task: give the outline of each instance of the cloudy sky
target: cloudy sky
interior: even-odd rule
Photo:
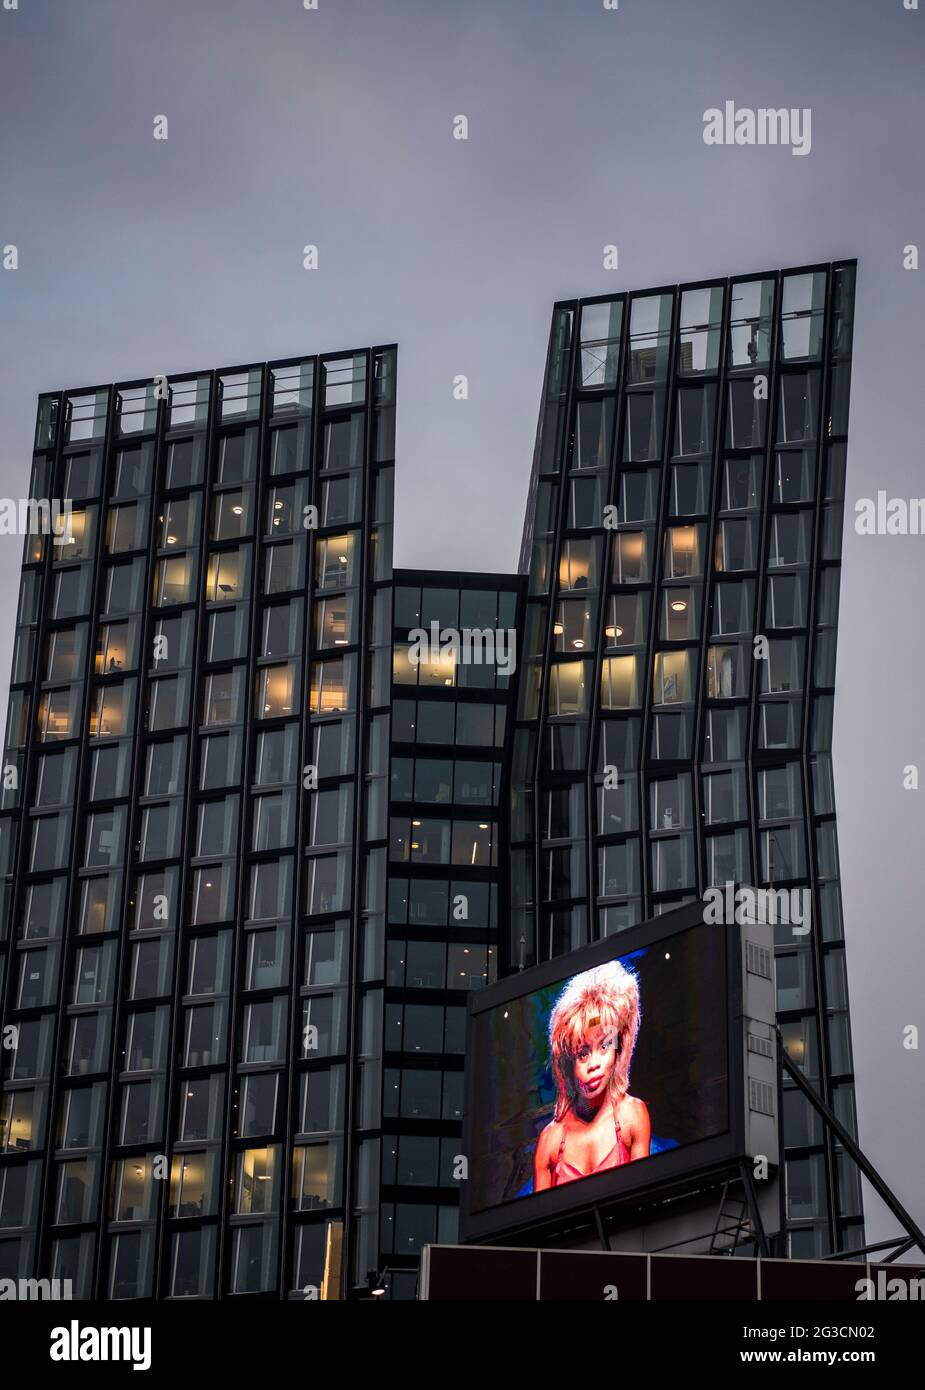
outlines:
[[[922,1051],[902,1047],[904,1026],[924,1027],[923,792],[902,789],[903,766],[924,763],[923,537],[857,537],[850,524],[855,497],[922,494],[924,273],[903,269],[903,247],[925,241],[925,192],[921,148],[925,14],[892,0],[619,0],[616,11],[597,0],[329,0],[308,11],[301,0],[20,0],[17,11],[0,10],[0,246],[17,245],[19,269],[0,272],[0,492],[12,498],[26,493],[37,392],[395,340],[400,345],[396,563],[463,569],[514,569],[531,457],[550,308],[555,299],[857,256],[859,267],[835,728],[836,776],[861,1142],[920,1222],[925,1113]],[[812,108],[812,151],[705,146],[702,113],[730,99],[741,106]],[[0,586],[13,596],[22,549],[18,539],[0,537]],[[868,1199],[870,1238],[892,1235],[896,1223]],[[13,604],[0,613],[0,648],[8,668]],[[619,246],[619,271],[603,270],[602,247]],[[319,246],[319,270],[302,269],[304,245]],[[453,377],[468,375],[469,401],[453,400]],[[468,141],[451,138],[455,116],[468,117]],[[168,117],[168,140],[153,139],[154,117]]]

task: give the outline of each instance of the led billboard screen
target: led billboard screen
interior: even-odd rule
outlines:
[[[647,1167],[653,1156],[686,1149],[728,1132],[730,1107],[727,933],[700,921],[693,925],[652,924],[593,947],[586,967],[527,988],[535,971],[507,980],[472,1003],[468,1057],[468,1211],[471,1216],[568,1188],[573,1199],[591,1197],[589,1179],[610,1178],[609,1187],[627,1186],[621,1175]],[[540,969],[547,978],[564,963],[553,961]],[[510,997],[494,1005],[488,996],[501,990]],[[568,960],[583,961],[579,951]]]

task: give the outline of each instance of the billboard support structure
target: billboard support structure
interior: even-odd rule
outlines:
[[[782,1068],[800,1090],[841,1144],[892,1214],[904,1229],[905,1236],[846,1252],[839,1251],[825,1258],[839,1260],[894,1246],[898,1247],[886,1262],[897,1258],[915,1245],[925,1253],[925,1235],[836,1116],[787,1055],[778,1031],[778,1052]]]
[[[756,1244],[759,1255],[770,1256],[770,1248],[753,1179],[752,1170],[744,1159],[739,1161],[739,1176],[744,1192],[743,1211],[735,1218],[733,1227],[722,1228],[721,1224],[729,1193],[730,1179],[724,1185],[710,1249],[711,1254],[733,1254],[739,1243],[746,1241]],[[722,1249],[717,1246],[718,1237],[730,1233],[734,1236],[731,1245]],[[746,1210],[748,1214],[748,1220],[742,1219]],[[740,1235],[744,1230],[745,1234],[740,1242]]]

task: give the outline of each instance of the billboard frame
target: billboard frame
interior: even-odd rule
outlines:
[[[727,1122],[725,1131],[558,1187],[510,1200],[475,1212],[471,1209],[469,1181],[464,1184],[460,1204],[460,1244],[469,1244],[509,1237],[532,1227],[556,1228],[581,1217],[594,1221],[631,1198],[657,1198],[688,1180],[693,1184],[748,1156],[746,1140],[747,1097],[742,1032],[744,993],[740,926],[733,923],[709,924],[704,921],[704,903],[699,900],[508,977],[470,995],[467,1022],[463,1151],[471,1159],[476,1087],[479,1083],[472,1061],[476,1020],[482,1014],[606,962],[665,941],[691,928],[724,933],[726,986]]]

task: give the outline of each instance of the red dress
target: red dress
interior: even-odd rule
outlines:
[[[614,1108],[615,1144],[606,1156],[588,1173],[583,1173],[572,1164],[562,1158],[565,1142],[565,1133],[561,1141],[552,1173],[552,1187],[614,1168],[630,1161],[629,1151],[622,1140]]]

